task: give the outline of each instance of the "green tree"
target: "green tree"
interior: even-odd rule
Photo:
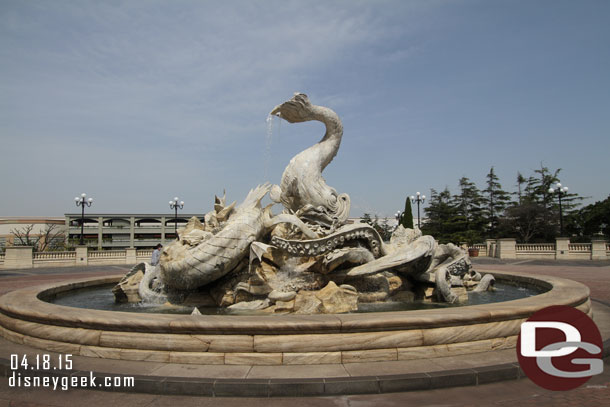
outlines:
[[[483,198],[484,206],[483,214],[488,227],[488,233],[490,237],[495,237],[499,219],[503,214],[504,210],[508,205],[510,201],[510,198],[508,193],[502,189],[499,179],[495,173],[493,165],[486,177],[487,179],[486,183],[487,187],[483,190],[484,200]]]
[[[460,194],[454,197],[454,201],[458,216],[462,218],[465,224],[465,230],[476,230],[480,228],[482,224],[482,211],[483,197],[481,193],[474,183],[470,181],[468,177],[462,177],[459,181]]]
[[[518,204],[521,205],[522,203],[522,185],[523,185],[527,183],[527,179],[519,172],[518,171],[516,180],[517,182],[517,188],[518,188],[517,192],[518,200]]]
[[[583,241],[588,241],[592,237],[600,236],[600,234],[606,238],[610,237],[610,196],[604,200],[586,206],[581,209],[570,214],[566,218],[566,230],[569,235],[578,237]]]
[[[448,188],[445,188],[442,192],[438,193],[435,189],[431,189],[431,195],[429,199],[429,204],[425,211],[427,218],[426,222],[422,226],[422,233],[434,236],[439,242],[444,243],[452,242],[459,243],[455,238],[454,233],[462,231],[462,225],[458,215],[454,200]]]
[[[544,216],[545,208],[540,204],[530,200],[524,199],[522,204],[508,207],[505,211],[505,216],[500,220],[499,229],[499,234],[505,237],[514,237],[523,243],[533,242],[537,237],[546,235],[545,231],[549,229],[549,224],[544,221]]]
[[[400,220],[400,224],[405,228],[412,229],[414,229],[413,217],[410,197],[408,196],[407,196],[405,204],[405,209],[402,215]]]

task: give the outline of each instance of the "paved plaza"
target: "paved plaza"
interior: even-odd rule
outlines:
[[[7,378],[0,379],[0,406],[54,406],[77,405],[97,406],[116,404],[135,406],[163,406],[167,405],[194,406],[231,406],[236,405],[263,406],[401,406],[408,405],[439,406],[463,406],[478,405],[501,406],[567,406],[610,405],[610,364],[607,358],[604,373],[594,377],[582,387],[568,392],[551,392],[538,387],[526,378],[479,385],[397,393],[291,398],[200,397],[77,390],[62,391],[58,390],[9,388]],[[572,261],[515,261],[509,262],[486,258],[478,258],[473,261],[476,270],[514,271],[534,275],[547,275],[576,280],[590,287],[594,310],[610,310],[610,262]],[[63,280],[125,273],[130,269],[126,266],[94,266],[54,269],[0,270],[0,295],[16,289]],[[213,366],[193,366],[105,360],[79,357],[80,370],[88,369],[109,372],[115,371],[127,374],[140,374],[144,371],[195,377],[212,377],[215,372]],[[430,370],[432,365],[438,368],[455,369],[472,366],[478,354],[459,357],[439,358],[428,361],[411,361],[409,365],[385,362],[347,365],[348,371],[339,373],[356,377],[377,374],[398,374],[400,368],[410,372],[425,368]],[[333,370],[343,367],[327,365],[297,366],[302,370],[290,372],[302,377],[333,376]],[[273,372],[274,367],[247,367],[235,366],[232,374],[236,377],[261,378]],[[3,340],[0,343],[0,358],[8,359],[9,353],[38,352]],[[516,359],[513,349],[497,355],[498,361],[490,360],[497,356],[485,355],[489,364],[499,363],[504,359]],[[226,371],[217,370],[218,374],[227,375]],[[605,329],[609,321],[603,321]]]

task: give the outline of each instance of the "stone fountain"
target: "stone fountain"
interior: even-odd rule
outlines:
[[[438,301],[453,303],[467,301],[467,290],[485,290],[493,287],[494,277],[488,274],[482,281],[480,275],[472,271],[470,261],[465,251],[453,245],[437,245],[432,236],[422,236],[421,231],[397,227],[389,242],[384,242],[375,228],[367,224],[348,222],[350,207],[349,194],[340,194],[326,183],[321,173],[338,153],[343,134],[342,121],[332,109],[312,104],[304,93],[296,93],[290,100],[275,107],[270,113],[292,123],[316,120],[325,124],[326,132],[320,141],[293,157],[284,171],[279,185],[262,184],[253,189],[240,205],[226,203],[226,195],[221,198],[215,197],[214,210],[204,215],[204,224],[194,217],[178,232],[179,238],[163,249],[159,267],[144,263],[136,266],[114,289],[117,302],[138,301],[200,305],[213,305],[234,310],[262,310],[269,313],[290,313],[305,314],[350,312],[358,309],[358,304],[391,301],[395,302]],[[263,209],[260,202],[268,193],[273,203]],[[271,209],[274,204],[283,205],[283,212],[274,216]]]
[[[321,173],[338,151],[342,136],[342,123],[332,110],[311,104],[304,93],[293,97],[270,112],[292,123],[318,119],[327,126],[322,140],[294,157],[287,166],[279,185],[264,184],[254,188],[240,205],[226,203],[226,197],[216,198],[214,210],[204,216],[205,223],[193,218],[179,233],[179,238],[163,250],[159,268],[142,262],[125,275],[110,275],[17,289],[0,297],[0,336],[10,341],[45,350],[89,357],[174,363],[244,365],[291,365],[412,360],[494,351],[515,347],[521,324],[535,312],[549,305],[567,305],[592,315],[588,287],[566,279],[494,272],[497,281],[523,287],[535,288],[542,294],[505,302],[419,310],[372,313],[351,313],[365,303],[424,301],[459,302],[465,300],[467,289],[487,290],[495,278],[472,271],[467,253],[452,245],[438,245],[431,236],[422,236],[420,231],[398,227],[388,243],[370,225],[348,222],[350,199],[327,185]],[[155,313],[138,313],[78,308],[53,304],[54,298],[74,292],[102,288],[112,284],[116,302],[158,302],[223,307],[232,310],[256,310],[256,315],[175,315]],[[261,207],[261,200],[268,193],[273,203],[283,205],[282,213],[273,215],[271,206]]]

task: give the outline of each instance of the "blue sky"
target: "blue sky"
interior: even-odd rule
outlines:
[[[429,196],[430,188],[456,190],[459,177],[467,176],[482,189],[488,169],[493,165],[505,190],[513,191],[518,170],[527,177],[542,164],[552,169],[561,168],[561,181],[574,192],[591,198],[584,203],[605,199],[610,192],[610,30],[608,1],[403,1],[110,1],[0,1],[0,216],[57,216],[76,211],[72,198],[84,191],[95,199],[92,212],[169,213],[168,201],[176,195],[186,202],[184,212],[203,213],[212,209],[214,195],[226,188],[228,201],[241,201],[251,188],[267,180],[277,183],[292,156],[320,140],[325,130],[321,123],[291,124],[275,120],[271,138],[267,136],[266,114],[297,91],[307,93],[313,103],[333,108],[344,121],[344,138],[338,155],[323,174],[329,185],[351,196],[353,217],[366,212],[386,217],[403,208],[405,197],[419,191]]]

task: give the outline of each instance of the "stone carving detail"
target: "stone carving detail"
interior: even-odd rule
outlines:
[[[294,256],[314,256],[326,254],[337,248],[342,247],[353,241],[360,241],[366,244],[374,257],[379,257],[382,253],[382,240],[378,233],[373,227],[363,224],[345,225],[336,232],[322,238],[311,240],[289,240],[276,236],[271,239],[272,245],[278,247]]]
[[[226,203],[226,193],[214,199],[214,209],[203,216],[204,224],[195,216],[178,233],[178,239],[165,247],[158,267],[143,263],[135,267],[113,290],[117,301],[167,302],[207,306],[210,302],[234,312],[297,313],[331,313],[356,311],[359,304],[381,302],[443,301],[454,302],[467,300],[467,290],[493,290],[493,277],[488,275],[482,279],[473,271],[467,253],[454,245],[438,245],[432,236],[423,236],[419,230],[397,227],[389,242],[384,242],[374,228],[366,224],[348,224],[350,199],[325,183],[322,173],[338,152],[343,134],[343,126],[337,114],[329,108],[313,105],[305,94],[297,93],[290,100],[275,107],[271,113],[291,123],[318,120],[326,125],[326,133],[320,141],[295,156],[286,167],[279,185],[264,184],[254,188],[240,205]],[[272,215],[272,204],[263,208],[260,201],[268,194],[273,202],[283,204],[283,213]]]
[[[282,203],[288,210],[313,223],[317,223],[329,227],[338,224],[343,224],[349,216],[350,200],[348,194],[338,194],[335,189],[328,186],[322,176],[322,172],[337,154],[343,134],[343,127],[341,121],[336,113],[328,108],[311,104],[307,95],[300,93],[296,93],[289,101],[275,107],[270,114],[278,116],[291,123],[295,123],[315,120],[324,123],[326,127],[326,132],[323,138],[316,144],[293,157],[283,173],[280,185],[273,187],[271,197],[275,202]]]

